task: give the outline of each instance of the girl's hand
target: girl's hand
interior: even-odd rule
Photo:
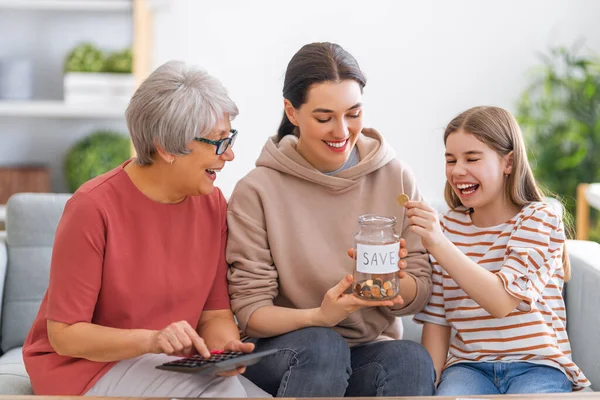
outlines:
[[[150,348],[150,353],[161,353],[169,355],[191,355],[194,350],[204,357],[209,359],[210,353],[204,341],[186,320],[177,322],[171,324],[159,331],[155,331],[152,337]]]
[[[410,201],[405,204],[406,211],[406,215],[409,221],[410,230],[420,236],[423,246],[430,252],[437,246],[444,242],[446,238],[442,231],[437,212],[425,203],[416,201]]]
[[[372,301],[361,299],[353,294],[345,294],[346,290],[352,285],[353,281],[352,275],[348,275],[336,285],[327,291],[321,305],[317,310],[317,325],[329,327],[333,327],[346,318],[353,312],[365,307],[385,306],[390,307],[396,304],[392,300]]]
[[[238,340],[232,340],[225,345],[224,350],[227,351],[231,351],[249,353],[253,351],[255,347],[253,343],[245,343]],[[240,367],[233,370],[220,373],[217,375],[224,377],[236,376],[237,375],[242,374],[246,371],[246,367]]]

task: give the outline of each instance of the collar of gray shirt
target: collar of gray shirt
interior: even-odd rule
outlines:
[[[360,159],[358,151],[356,146],[354,146],[351,152],[351,153],[343,165],[338,169],[334,171],[325,173],[324,174],[329,176],[333,175],[357,165],[360,161]]]

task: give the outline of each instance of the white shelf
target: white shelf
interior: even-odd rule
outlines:
[[[67,104],[62,101],[0,101],[0,116],[9,117],[44,117],[67,118],[124,118],[126,105],[77,105]]]
[[[76,11],[132,11],[132,0],[0,0],[0,9],[29,10],[53,10]]]

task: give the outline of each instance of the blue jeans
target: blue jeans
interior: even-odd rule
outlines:
[[[265,391],[277,397],[323,397],[394,396],[426,396],[435,394],[433,363],[428,353],[421,345],[414,342],[400,340],[376,342],[350,348],[341,335],[328,328],[306,328],[275,337],[253,340],[256,345],[256,351],[272,349],[280,349],[277,353],[252,366],[248,367],[245,376]]]
[[[562,393],[572,392],[572,383],[561,370],[548,366],[524,362],[505,363],[499,362],[480,362],[478,363],[461,363],[452,365],[442,372],[437,394],[441,396],[493,395],[504,394]]]

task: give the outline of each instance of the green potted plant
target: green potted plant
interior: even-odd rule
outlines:
[[[536,178],[544,188],[561,197],[569,214],[574,216],[577,185],[581,183],[600,182],[600,61],[595,57],[586,57],[564,47],[552,48],[549,54],[542,56],[543,64],[535,70],[532,82],[522,94],[518,106],[517,118],[523,130],[525,138],[528,143],[529,155]],[[600,228],[597,211],[592,210],[590,238],[600,242]]]
[[[105,61],[104,66],[104,71],[111,73],[132,74],[132,63],[133,59],[131,49],[128,48],[121,51],[116,51],[109,54]]]
[[[87,42],[78,45],[69,52],[65,58],[64,95],[65,102],[71,104],[101,104],[106,105],[127,104],[135,88],[135,80],[132,73],[132,53],[130,49],[112,52],[107,55],[100,49],[91,43]]]
[[[64,66],[65,72],[85,72],[89,73],[102,72],[104,68],[106,58],[103,52],[91,43],[86,42],[78,45],[69,52],[65,60],[65,64]]]
[[[130,157],[130,141],[128,137],[118,132],[106,131],[98,131],[76,142],[67,152],[64,164],[65,175],[68,187],[71,192],[76,191],[83,183],[116,167],[122,163]]]

